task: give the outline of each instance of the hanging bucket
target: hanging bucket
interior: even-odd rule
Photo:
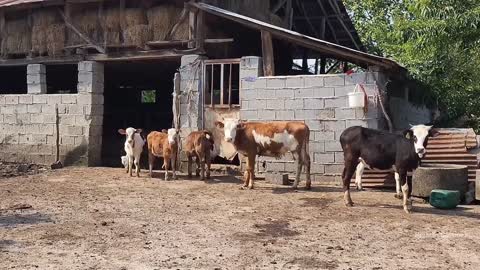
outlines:
[[[347,94],[348,98],[348,103],[350,108],[354,108],[365,107],[365,103],[366,95],[365,91],[361,85],[357,84],[354,90],[354,92],[351,92]],[[361,88],[361,90],[358,89]]]

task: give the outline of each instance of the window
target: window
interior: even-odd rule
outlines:
[[[141,103],[155,103],[156,101],[156,91],[154,90],[143,90],[141,93]]]
[[[239,60],[235,59],[228,59],[224,60],[209,60],[205,61],[204,72],[205,75],[204,80],[204,91],[205,95],[204,100],[206,105],[221,107],[226,107],[239,106],[240,73]]]

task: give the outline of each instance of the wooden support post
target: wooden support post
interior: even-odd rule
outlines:
[[[325,57],[322,57],[320,60],[320,74],[325,74],[326,72],[326,62],[327,62]]]
[[[304,72],[308,72],[308,58],[307,49],[303,49],[302,64],[302,69]]]
[[[196,42],[195,46],[197,50],[202,51],[204,51],[205,37],[205,20],[204,13],[203,11],[199,11],[197,15],[196,22]]]
[[[261,31],[262,46],[263,62],[263,67],[264,75],[267,76],[273,76],[275,75],[274,62],[273,45],[271,33],[266,31]]]
[[[317,58],[316,57],[315,62],[314,73],[317,74],[318,74],[319,66],[319,59]]]
[[[190,41],[188,45],[188,48],[193,49],[191,48],[195,48],[196,34],[196,12],[192,10],[190,10],[189,15],[189,39]]]

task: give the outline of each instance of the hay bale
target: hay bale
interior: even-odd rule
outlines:
[[[124,31],[128,29],[127,28],[134,26],[140,25],[144,25],[148,23],[147,20],[146,15],[143,9],[137,8],[130,8],[124,10],[124,15],[121,19],[124,21],[125,29],[121,29]]]
[[[105,39],[106,37],[107,44],[117,45],[120,44],[121,23],[120,20],[120,9],[118,8],[113,8],[105,11],[105,15],[103,17],[104,21],[103,24],[105,28],[106,34]]]
[[[55,9],[37,9],[32,15],[32,26],[37,28],[42,27],[47,27],[52,24],[57,23],[59,22],[59,18],[58,11]]]
[[[184,40],[188,39],[189,35],[189,25],[188,20],[185,20],[182,24],[181,23],[172,37],[172,40]]]
[[[33,26],[32,29],[31,41],[32,47],[31,49],[34,53],[42,55],[46,53],[47,51],[47,35],[45,27]]]
[[[15,54],[25,54],[29,52],[31,48],[31,33],[27,23],[25,19],[18,19],[6,21],[5,26],[5,30],[6,34],[2,40],[2,44],[1,47],[2,51],[2,55]]]
[[[49,56],[56,56],[62,54],[62,51],[64,47],[65,41],[65,25],[61,24],[52,24],[52,25],[48,27],[47,32],[46,38],[47,44],[47,51]]]
[[[146,42],[151,40],[151,33],[150,26],[145,24],[141,25],[137,25],[128,27],[124,32],[124,41],[126,45],[136,45],[140,47],[143,47],[146,43]]]
[[[86,35],[91,39],[96,40],[100,30],[97,26],[98,20],[96,12],[88,11],[90,10],[86,10],[81,13],[76,13],[72,14],[71,21],[82,33]],[[86,42],[71,30],[69,32],[69,36],[68,45],[76,45],[83,44]]]
[[[148,22],[152,30],[153,40],[159,41],[164,40],[172,24],[172,22],[175,16],[175,11],[173,7],[168,5],[161,5],[152,8],[147,11]]]

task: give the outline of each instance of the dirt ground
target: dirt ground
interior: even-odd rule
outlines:
[[[342,193],[338,187],[322,187],[314,184],[314,190],[293,192],[287,187],[271,185],[263,181],[256,181],[256,190],[248,191],[239,190],[239,180],[233,177],[215,177],[212,181],[183,180],[164,182],[160,173],[157,179],[127,177],[123,169],[89,168],[70,168],[39,174],[0,180],[0,269],[377,269],[480,269],[480,206],[463,206],[451,211],[434,209],[426,204],[414,203],[414,214],[408,215],[403,212],[400,201],[394,198],[393,192],[369,190],[351,193],[356,207],[347,208],[342,205]]]

